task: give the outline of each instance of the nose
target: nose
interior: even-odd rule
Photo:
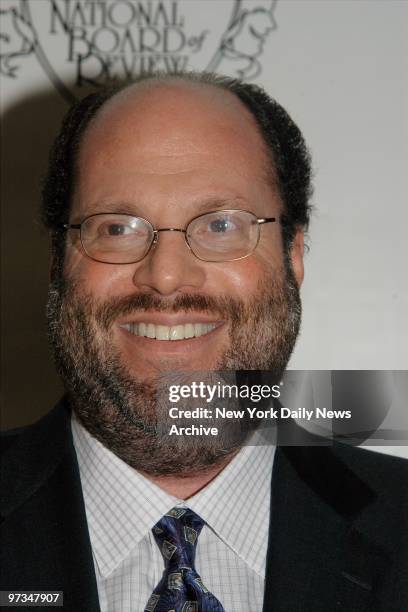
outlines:
[[[184,233],[177,231],[162,231],[158,233],[157,240],[146,257],[141,262],[137,263],[133,278],[134,285],[140,290],[152,292],[165,296],[170,296],[176,293],[197,291],[204,285],[206,278],[206,264],[195,257],[186,243]]]

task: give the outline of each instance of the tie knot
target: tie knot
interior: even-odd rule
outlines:
[[[195,555],[197,539],[205,522],[199,516],[190,509],[180,508],[177,507],[172,509],[158,521],[152,530],[153,534],[165,561],[166,567],[179,568],[194,568]]]
[[[218,600],[204,585],[194,566],[196,546],[198,537],[205,522],[199,516],[189,509],[175,507],[162,517],[152,529],[155,539],[162,553],[166,566],[160,581],[154,590],[145,607],[145,612],[205,612],[224,612],[224,608]]]

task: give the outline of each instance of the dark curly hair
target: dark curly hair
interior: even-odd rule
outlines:
[[[285,110],[260,87],[233,78],[209,73],[189,72],[187,73],[142,75],[130,83],[126,82],[116,87],[103,89],[89,95],[74,104],[65,117],[50,154],[48,172],[44,180],[41,217],[45,226],[51,233],[54,262],[58,269],[62,269],[65,246],[65,234],[64,225],[68,220],[76,172],[76,162],[81,141],[89,124],[104,104],[118,92],[130,85],[153,79],[164,83],[173,80],[191,81],[216,87],[229,91],[239,99],[253,115],[267,148],[271,162],[271,174],[275,177],[285,209],[282,219],[282,232],[287,255],[297,227],[307,230],[311,211],[310,200],[312,191],[311,182],[311,159],[303,137],[299,129]]]

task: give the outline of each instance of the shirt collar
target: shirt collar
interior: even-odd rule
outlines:
[[[219,475],[207,486],[192,497],[185,501],[168,494],[123,461],[94,438],[73,415],[72,428],[75,448],[77,453],[91,543],[96,563],[102,576],[106,577],[122,562],[168,510],[177,505],[189,507],[200,516],[215,533],[259,575],[264,576],[269,524],[270,491],[274,446],[245,446]]]
[[[272,470],[275,446],[246,445],[218,476],[206,487],[186,502],[189,507],[203,518],[209,527],[257,573],[264,578],[269,526]]]

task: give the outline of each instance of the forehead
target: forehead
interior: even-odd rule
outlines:
[[[79,192],[83,198],[90,193],[97,200],[107,197],[111,185],[120,188],[123,197],[140,198],[151,189],[163,189],[169,196],[173,188],[191,190],[193,185],[199,189],[210,183],[217,189],[224,183],[227,187],[235,187],[239,190],[254,181],[265,183],[269,182],[270,165],[264,142],[252,115],[236,96],[213,86],[182,82],[165,83],[147,82],[122,91],[104,105],[87,129],[80,149],[78,171]]]

